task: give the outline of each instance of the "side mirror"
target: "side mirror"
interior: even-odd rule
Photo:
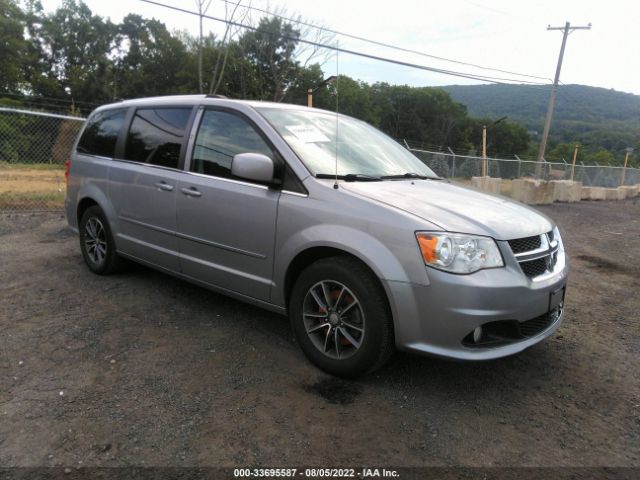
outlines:
[[[234,155],[231,165],[231,175],[254,181],[270,183],[273,182],[274,172],[274,164],[272,159],[265,155],[257,153],[243,153]]]

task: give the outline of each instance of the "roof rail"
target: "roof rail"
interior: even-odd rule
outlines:
[[[224,96],[226,95],[214,94],[208,94],[207,93],[206,98],[216,98],[227,99],[230,97]]]

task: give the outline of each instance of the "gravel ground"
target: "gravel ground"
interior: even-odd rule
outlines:
[[[556,336],[515,357],[483,363],[457,363],[399,353],[385,369],[356,382],[345,382],[324,375],[308,363],[294,341],[286,319],[141,267],[113,277],[98,277],[85,269],[76,239],[60,215],[0,215],[0,466],[341,466],[372,465],[409,466],[640,466],[640,208],[640,202],[583,202],[579,204],[557,204],[540,208],[559,223],[570,258],[572,270],[567,295],[567,317]]]

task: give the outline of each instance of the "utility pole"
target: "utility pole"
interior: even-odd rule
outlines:
[[[559,56],[554,80],[548,105],[542,137],[537,158],[536,171],[536,175],[539,176],[541,171],[542,162],[544,158],[549,132],[551,125],[556,98],[562,63],[567,39],[568,35],[575,30],[588,30],[592,28],[590,23],[586,26],[571,27],[570,22],[566,22],[564,27],[554,27],[548,26],[547,30],[563,30],[563,37]]]

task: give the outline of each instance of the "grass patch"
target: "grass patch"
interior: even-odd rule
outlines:
[[[43,210],[62,210],[64,206],[65,192],[0,192],[0,211],[20,211]]]
[[[36,170],[40,171],[45,170],[65,170],[65,164],[53,164],[37,163],[33,164],[29,163],[11,163],[3,161],[0,161],[0,170]]]

